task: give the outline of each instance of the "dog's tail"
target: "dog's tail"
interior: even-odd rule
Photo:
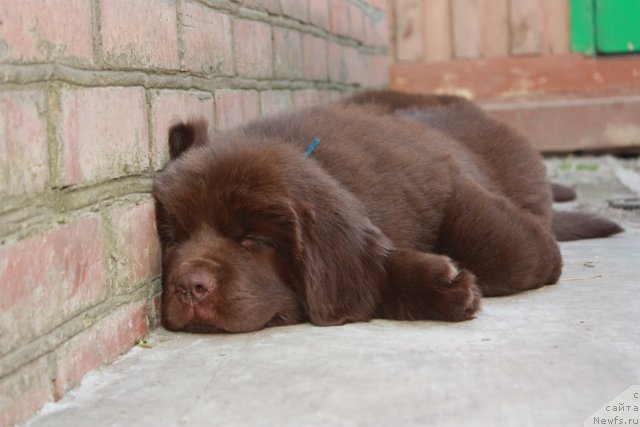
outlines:
[[[578,212],[566,211],[558,211],[554,210],[552,217],[552,231],[557,241],[568,241],[594,238],[607,237],[625,231],[622,227],[616,223],[596,215]]]

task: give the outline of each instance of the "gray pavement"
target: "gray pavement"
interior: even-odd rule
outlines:
[[[637,161],[621,161],[609,158],[547,160],[553,179],[576,184],[581,199],[571,204],[572,208],[595,210],[623,222],[628,231],[612,238],[563,243],[564,272],[559,284],[511,297],[486,299],[477,319],[465,323],[376,321],[328,328],[305,325],[268,329],[254,333],[235,335],[193,335],[154,330],[148,339],[153,348],[135,348],[114,363],[88,374],[80,385],[57,403],[49,404],[27,425],[34,426],[457,426],[577,426],[628,387],[640,383],[640,212],[608,209],[602,199],[636,194],[617,175],[616,168],[634,172]]]

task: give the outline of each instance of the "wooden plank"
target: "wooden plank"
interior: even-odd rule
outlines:
[[[577,54],[491,58],[480,61],[469,61],[463,60],[424,64],[397,64],[391,68],[391,87],[409,92],[424,93],[456,93],[478,98],[505,98],[524,97],[543,94],[555,94],[566,97],[572,94],[600,96],[624,95],[632,93],[640,94],[640,61],[633,55],[610,57],[604,60]]]
[[[581,52],[587,54],[595,54],[595,46],[594,7],[593,0],[570,0],[571,41],[571,49],[575,52]]]
[[[451,10],[450,0],[430,0],[423,2],[423,19],[424,48],[425,60],[428,62],[437,62],[446,61],[452,58]]]
[[[453,35],[453,49],[455,57],[461,59],[468,59],[479,58],[481,53],[481,38],[478,0],[451,0]]]
[[[637,124],[637,118],[640,114],[640,96],[619,96],[615,97],[593,98],[553,99],[542,98],[531,102],[522,102],[514,101],[486,104],[482,105],[491,116],[513,127],[529,140],[542,152],[551,153],[579,151],[599,151],[615,149],[633,149],[637,152],[640,147],[640,128]]]
[[[570,42],[570,29],[569,4],[567,1],[549,0],[541,0],[541,6],[543,21],[543,53],[550,54],[563,54],[569,52]]]
[[[395,16],[394,49],[397,62],[416,62],[422,59],[424,54],[422,30],[423,26],[422,0],[396,0],[395,5]]]
[[[526,55],[539,54],[541,51],[541,35],[542,23],[541,10],[539,0],[510,0],[510,50],[512,55]]]
[[[479,6],[480,22],[482,45],[482,52],[483,56],[489,58],[507,56],[509,53],[509,7],[508,0],[479,0]]]

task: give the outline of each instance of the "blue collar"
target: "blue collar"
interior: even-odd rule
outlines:
[[[309,157],[313,152],[320,142],[320,139],[318,138],[314,138],[308,147],[304,154],[305,157]]]

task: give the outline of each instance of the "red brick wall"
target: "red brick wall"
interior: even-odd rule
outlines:
[[[149,194],[152,177],[167,159],[166,132],[178,120],[200,115],[209,119],[212,131],[236,126],[250,119],[296,107],[333,100],[360,87],[387,84],[385,0],[114,0],[0,0],[0,304],[0,426],[21,422],[48,401],[59,398],[91,369],[116,358],[157,323],[157,298],[160,291],[159,251],[155,236],[152,201]]]

